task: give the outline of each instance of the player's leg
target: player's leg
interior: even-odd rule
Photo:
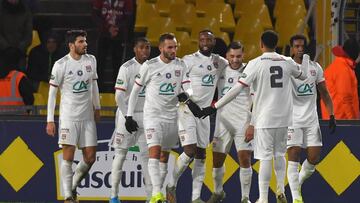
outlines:
[[[148,161],[149,159],[148,148],[143,130],[140,133],[138,141],[138,144],[140,149],[140,153],[142,168],[142,172],[144,177],[145,183],[145,189],[147,196],[147,201],[150,201],[152,194],[152,186],[148,169]]]
[[[217,119],[216,122],[214,137],[212,143],[213,163],[213,167],[212,174],[214,185],[214,192],[211,196],[207,203],[211,203],[220,202],[225,198],[225,193],[223,189],[223,178],[225,170],[224,165],[227,153],[228,153],[233,141],[233,139],[230,133],[220,121],[220,119]]]
[[[308,177],[312,175],[315,170],[315,165],[319,162],[320,158],[320,154],[322,145],[322,137],[320,129],[318,125],[312,127],[306,128],[304,133],[306,137],[305,142],[305,147],[307,147],[306,152],[307,150],[307,159],[303,162],[299,177],[300,186]]]
[[[74,154],[76,149],[77,142],[80,132],[80,126],[79,122],[68,121],[64,120],[60,120],[59,123],[59,139],[58,143],[62,146],[63,156],[63,160],[61,164],[61,176],[63,184],[63,187],[65,199],[72,200],[73,200],[72,188],[73,182],[73,173],[72,166],[74,158]]]
[[[179,110],[178,125],[178,135],[180,139],[181,143],[183,147],[183,151],[177,159],[175,163],[169,183],[167,186],[167,188],[174,192],[177,185],[178,180],[182,174],[186,169],[194,157],[196,150],[196,128],[195,117],[187,115],[183,112]],[[174,199],[173,195],[169,193],[167,195],[170,202]]]
[[[287,147],[287,127],[285,128],[278,128],[276,129],[276,133],[274,145],[274,167],[277,183],[277,203],[287,203],[286,197],[285,194],[285,186],[286,166],[286,160],[285,156]]]
[[[294,128],[289,128],[288,131],[288,139],[287,143],[288,149],[287,148],[288,158],[288,164],[287,175],[291,192],[293,201],[297,200],[302,201],[301,192],[300,194],[299,173],[299,165],[300,159],[301,147],[303,144],[303,130],[300,128],[292,129]]]
[[[260,164],[258,180],[259,192],[259,202],[268,202],[268,192],[270,183],[272,168],[272,162],[274,151],[275,133],[275,129],[269,129],[263,128],[265,129],[255,129],[254,134],[254,158],[260,160]]]
[[[171,150],[163,150],[161,151],[160,160],[160,165],[159,163],[160,169],[159,167],[160,171],[161,183],[161,188],[163,188],[164,182],[166,177],[168,173],[168,162],[170,151]]]
[[[210,129],[210,120],[208,116],[207,118],[203,119],[201,119],[195,118],[197,128],[196,129],[197,141],[197,145],[195,157],[194,162],[194,167],[192,172],[193,182],[192,200],[194,203],[203,202],[200,197],[201,197],[201,191],[203,183],[205,176],[205,169],[206,151],[206,147],[207,147],[209,143]]]

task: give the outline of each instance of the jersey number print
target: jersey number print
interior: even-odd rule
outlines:
[[[278,66],[271,66],[270,69],[271,76],[270,77],[271,88],[282,88],[283,86],[283,84],[281,80],[283,76],[283,71],[282,67]]]

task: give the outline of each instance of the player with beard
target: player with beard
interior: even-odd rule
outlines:
[[[56,128],[54,121],[54,113],[56,101],[57,90],[60,89],[61,96],[60,103],[59,130],[59,145],[61,145],[63,153],[63,158],[60,169],[65,201],[67,203],[75,203],[77,196],[76,189],[78,185],[88,172],[95,161],[96,154],[97,138],[96,126],[95,121],[99,121],[100,117],[100,105],[99,92],[97,82],[96,60],[94,56],[86,54],[87,45],[86,38],[86,32],[82,30],[69,30],[66,35],[67,43],[70,51],[67,55],[55,62],[49,82],[50,86],[49,90],[47,122],[46,130],[47,134],[53,137],[55,136]],[[76,147],[82,149],[83,159],[77,164],[74,175],[72,168]]]
[[[205,168],[206,148],[209,144],[210,130],[210,122],[209,118],[203,119],[196,117],[187,106],[180,106],[179,111],[179,135],[184,151],[177,160],[169,183],[166,188],[167,190],[167,200],[172,203],[176,202],[176,186],[179,178],[188,166],[190,162],[194,159],[194,166],[192,174],[193,178],[192,188],[192,202],[195,203],[203,202],[200,198],[201,189],[205,175]],[[183,84],[184,89],[192,100],[194,102],[199,106],[203,108],[210,105],[213,99],[218,79],[220,75],[228,64],[228,62],[221,56],[212,53],[215,43],[215,35],[209,30],[204,30],[199,32],[199,51],[189,55],[186,55],[183,59],[188,69],[186,75],[189,79],[188,83]]]
[[[144,115],[143,119],[146,139],[149,150],[149,155],[148,168],[151,181],[153,187],[152,194],[151,203],[165,202],[165,198],[161,191],[165,177],[167,173],[167,166],[170,150],[176,146],[178,141],[178,128],[177,124],[178,110],[178,100],[177,95],[180,93],[186,69],[184,62],[176,57],[177,43],[175,36],[169,33],[165,33],[160,36],[159,43],[160,55],[144,63],[140,68],[140,72],[136,77],[134,85],[129,98],[127,114],[125,125],[126,129],[131,133],[138,129],[138,124],[133,120],[136,104],[137,106],[138,95],[144,85],[146,87],[144,109]]]
[[[147,195],[147,200],[150,201],[151,195],[151,183],[148,171],[148,150],[145,138],[143,124],[143,110],[145,98],[145,86],[143,87],[138,96],[138,101],[135,110],[134,118],[139,122],[140,128],[134,133],[129,133],[125,127],[125,114],[126,116],[129,97],[134,84],[135,77],[139,72],[141,65],[149,58],[150,52],[150,42],[145,38],[142,37],[135,39],[134,48],[135,57],[126,62],[120,67],[115,86],[116,91],[115,93],[115,97],[118,108],[115,121],[115,130],[112,139],[112,145],[115,149],[115,156],[112,163],[112,174],[111,178],[112,182],[110,203],[118,203],[120,202],[118,198],[119,186],[122,174],[122,168],[129,148],[137,143],[140,149],[140,154],[142,162],[142,171],[144,175],[145,183],[145,188]]]
[[[334,113],[333,103],[326,86],[322,67],[317,63],[310,60],[307,79],[303,81],[298,80],[293,77],[291,79],[293,86],[293,124],[289,127],[288,132],[287,150],[288,156],[288,166],[287,175],[293,200],[294,203],[302,203],[303,201],[301,194],[301,185],[315,170],[315,165],[319,162],[322,143],[322,137],[319,125],[316,102],[317,96],[317,90],[319,90],[320,95],[326,104],[327,110],[330,116],[329,124],[330,132],[333,133],[336,127],[336,123]],[[302,35],[293,35],[290,40],[291,50],[293,54],[292,57],[296,63],[301,64],[306,45],[306,38]],[[298,170],[300,159],[301,149],[305,149],[307,154],[307,158],[303,163],[300,172]]]

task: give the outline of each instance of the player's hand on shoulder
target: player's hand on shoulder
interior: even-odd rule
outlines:
[[[333,134],[335,132],[336,128],[336,120],[334,116],[335,115],[330,115],[329,124],[330,133]]]
[[[55,131],[56,127],[54,122],[47,122],[46,131],[48,135],[54,137],[55,135]]]
[[[249,125],[247,129],[246,128],[245,137],[245,142],[250,142],[254,137],[254,127],[253,125]]]
[[[177,95],[179,103],[180,102],[185,102],[189,99],[189,95],[185,92],[181,92],[181,93]]]
[[[202,109],[202,115],[203,113],[202,117],[203,119],[206,118],[206,117],[216,113],[217,109],[215,107],[209,106]]]
[[[134,120],[133,120],[132,116],[125,116],[126,121],[125,122],[125,126],[127,131],[130,133],[137,131],[137,130],[139,127],[136,121]]]

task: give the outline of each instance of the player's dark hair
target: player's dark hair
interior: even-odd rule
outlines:
[[[172,33],[165,33],[161,35],[159,39],[159,43],[162,43],[166,40],[174,40],[175,39],[175,35]]]
[[[304,45],[307,46],[307,41],[306,37],[302,34],[296,34],[291,37],[289,43],[290,41],[290,46],[292,47],[295,40],[302,40],[304,41]]]
[[[207,33],[205,34],[210,34],[214,36],[214,34],[211,30],[207,29],[203,29],[205,30],[201,30],[199,33],[199,35],[203,34]]]
[[[240,41],[235,41],[231,42],[227,48],[227,52],[231,50],[229,49],[241,49],[242,51],[244,50],[244,46],[242,45]]]
[[[84,30],[69,30],[68,32],[67,30],[66,37],[66,41],[67,45],[69,43],[75,43],[76,39],[76,38],[80,36],[85,37],[87,36],[87,32]]]
[[[275,31],[269,30],[265,31],[261,36],[261,40],[262,42],[267,48],[271,49],[275,49],[277,45],[278,39],[278,35]]]
[[[138,45],[138,43],[142,43],[140,42],[145,43],[150,43],[148,39],[145,37],[139,37],[135,39],[134,42],[134,47]]]

